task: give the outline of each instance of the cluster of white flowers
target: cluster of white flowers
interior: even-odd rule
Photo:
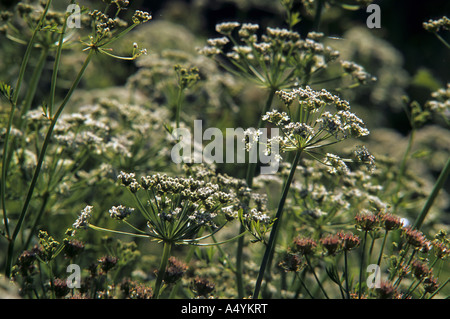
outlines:
[[[130,214],[134,212],[134,208],[130,207],[122,206],[124,205],[120,205],[118,206],[114,206],[109,210],[110,216],[111,218],[119,220],[122,220],[129,216]]]
[[[447,83],[447,84],[446,88],[443,88],[439,89],[431,94],[431,95],[433,99],[426,102],[425,105],[426,108],[433,112],[445,114],[447,117],[450,116],[450,83]]]
[[[81,212],[80,216],[78,218],[73,225],[73,228],[78,229],[84,229],[88,227],[92,212],[93,206],[87,205]]]

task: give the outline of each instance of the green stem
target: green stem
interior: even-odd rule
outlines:
[[[441,289],[445,287],[450,280],[450,278],[446,280],[434,293],[430,295],[429,299],[431,299],[437,294],[438,294]]]
[[[54,66],[53,70],[51,83],[50,98],[48,109],[46,114],[50,119],[52,116],[54,103],[55,99],[56,89],[56,85],[58,73],[60,62],[63,44],[64,42],[64,36],[66,32],[67,26],[67,17],[64,21],[64,22],[60,36],[57,50],[55,58]]]
[[[408,261],[404,266],[406,268],[407,268],[413,259],[414,255],[415,255],[417,251],[415,248],[411,254],[411,255]],[[395,282],[394,285],[395,288],[399,287],[402,280],[403,280],[404,276],[399,276]],[[402,257],[402,261],[403,260],[405,256],[406,258],[406,254],[405,253]],[[400,266],[402,266],[402,263],[399,263]],[[398,268],[398,266],[396,269],[397,272]]]
[[[405,173],[406,169],[406,165],[412,146],[415,135],[416,130],[413,128],[411,132],[408,140],[408,144],[400,165],[399,172],[397,178],[396,184],[396,188],[394,192],[395,200],[393,210],[393,214],[395,214],[399,205],[400,201],[399,197],[399,193],[401,186],[401,180]]]
[[[12,126],[14,115],[18,100],[19,94],[22,84],[26,69],[37,34],[40,30],[50,7],[52,0],[49,0],[46,5],[38,23],[38,24],[34,30],[31,38],[29,42],[20,67],[19,75],[13,94],[11,102],[11,110],[7,128],[5,136],[5,140],[3,149],[2,168],[2,172],[0,184],[0,189],[2,204],[3,216],[5,227],[6,236],[10,242],[14,240],[10,236],[9,226],[8,221],[6,207],[6,186],[7,168],[8,164],[7,160],[8,148],[9,137]],[[7,265],[6,269],[6,273],[9,277],[9,268]]]
[[[324,1],[325,0],[318,0],[317,3],[315,15],[314,22],[313,31],[319,31],[320,23],[323,9]]]
[[[180,119],[181,107],[182,103],[183,89],[180,87],[178,91],[177,99],[176,104],[176,128],[179,129],[180,125]]]
[[[378,258],[377,263],[378,266],[380,266],[383,253],[386,242],[388,231],[386,228],[382,244]]]
[[[348,270],[348,253],[346,249],[344,252],[344,258],[345,276],[346,288],[347,299],[350,299],[349,281]]]
[[[160,291],[164,277],[166,270],[170,253],[172,247],[172,243],[168,242],[164,242],[163,253],[161,260],[160,266],[158,272],[154,290],[154,298],[157,299],[159,298]]]
[[[432,191],[428,197],[426,202],[422,210],[416,220],[413,226],[413,228],[415,228],[419,229],[421,226],[424,220],[435,200],[440,190],[443,186],[449,174],[450,170],[450,156],[445,166],[441,172],[432,190]]]
[[[238,243],[236,257],[236,280],[239,300],[244,297],[244,285],[242,276],[243,272],[243,249],[245,240],[244,236],[239,238]],[[269,109],[271,107],[276,90],[275,89],[271,89],[267,100],[263,110],[259,117],[258,125],[257,128],[259,129],[262,125],[262,117]],[[256,163],[250,163],[247,167],[246,180],[247,186],[251,189],[253,184],[253,180],[256,170]],[[243,233],[245,231],[245,227],[242,224],[240,227],[239,233]]]
[[[363,276],[363,268],[364,264],[365,250],[366,246],[367,238],[368,231],[365,231],[364,237],[364,241],[361,256],[360,266],[359,283],[359,299],[361,299],[362,294]]]
[[[321,282],[317,276],[315,271],[311,264],[306,254],[305,257],[307,264],[311,271],[317,283],[318,283],[319,287],[326,298],[329,299],[329,298],[326,292],[321,283]]]
[[[434,33],[435,35],[439,40],[440,41],[449,49],[450,49],[450,44],[442,37],[436,32]]]
[[[310,297],[311,299],[315,299],[311,292],[309,290],[301,277],[298,273],[295,273],[295,278],[299,278],[298,279],[301,285],[297,290],[296,293],[297,296],[299,293],[301,288],[304,288],[307,293]]]
[[[401,266],[402,268],[402,264],[405,257],[409,249],[409,244],[407,244],[401,256],[400,260],[393,271],[391,273],[389,277],[389,280],[392,281],[397,274],[398,271]]]
[[[39,157],[31,183],[20,215],[9,244],[6,268],[6,276],[9,277],[11,269],[15,240],[21,228],[34,192],[35,187],[42,167],[45,155],[51,139],[54,128],[58,119],[79,83],[93,56],[94,52],[92,49],[88,55],[72,86],[52,119],[49,127],[42,147],[40,152]]]
[[[24,102],[23,108],[22,108],[19,128],[22,130],[23,126],[23,116],[28,112],[31,107],[42,73],[48,55],[49,49],[48,47],[44,47],[41,51],[41,53],[27,89],[27,93]]]
[[[271,253],[275,246],[275,238],[276,238],[282,215],[284,209],[284,205],[287,198],[288,193],[301,155],[301,150],[297,150],[295,156],[294,160],[292,164],[291,170],[284,186],[283,192],[277,210],[274,223],[272,227],[269,239],[263,258],[254,291],[253,296],[254,299],[257,299],[260,291],[261,285],[268,262]]]
[[[407,299],[414,291],[422,282],[422,280],[419,280],[414,286],[413,288],[413,284],[416,282],[413,281],[408,289],[406,294],[404,295],[403,299]]]

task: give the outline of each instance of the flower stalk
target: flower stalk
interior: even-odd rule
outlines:
[[[275,246],[275,241],[284,209],[284,207],[291,184],[295,174],[296,168],[299,162],[301,155],[301,150],[296,152],[291,168],[289,175],[284,185],[282,195],[278,205],[277,212],[275,217],[275,221],[272,228],[267,246],[266,247],[258,275],[253,294],[253,299],[258,299],[261,286],[265,271],[268,264],[269,258]]]

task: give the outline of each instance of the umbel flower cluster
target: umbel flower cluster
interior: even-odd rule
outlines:
[[[339,52],[317,41],[324,35],[316,32],[310,32],[305,39],[301,39],[299,33],[287,29],[267,27],[265,34],[258,38],[259,25],[248,23],[241,24],[236,22],[224,22],[216,26],[216,31],[223,36],[218,38],[209,39],[206,46],[200,49],[200,53],[210,57],[223,56],[235,67],[235,70],[224,64],[223,66],[232,72],[268,87],[279,88],[291,86],[297,81],[314,72],[326,67],[327,63],[339,58]],[[232,45],[231,50],[227,51],[230,43]],[[235,37],[236,29],[238,38]]]
[[[134,197],[136,204],[136,209],[122,205],[112,206],[109,212],[110,217],[126,224],[139,233],[128,233],[132,235],[147,237],[154,240],[179,244],[197,244],[201,240],[209,237],[217,232],[227,223],[237,218],[257,240],[264,240],[264,235],[270,228],[272,220],[265,212],[267,199],[262,195],[251,193],[243,181],[221,174],[216,174],[214,170],[210,169],[203,165],[187,168],[196,175],[196,179],[191,175],[187,177],[174,177],[158,173],[141,177],[138,182],[135,174],[121,171],[117,178],[121,185],[127,188]],[[89,228],[109,231],[90,224],[93,207],[88,205],[82,211],[79,217],[73,225],[74,229]],[[148,229],[145,231],[137,229],[126,220],[135,210],[139,211],[147,222]],[[197,237],[200,229],[210,229],[211,233],[202,237]]]
[[[261,119],[274,125],[281,130],[281,134],[268,139],[268,145],[278,144],[281,153],[292,151],[301,151],[307,153],[315,158],[320,148],[351,138],[358,138],[366,136],[370,133],[362,120],[350,111],[350,103],[324,89],[316,91],[307,86],[304,88],[300,88],[289,91],[277,91],[276,93],[284,103],[287,108],[288,112],[273,110],[266,113]],[[336,155],[327,153],[322,161],[329,166],[332,173],[348,171],[346,163]],[[363,146],[355,151],[356,159],[364,162],[371,170],[374,165],[374,158]],[[258,140],[259,133],[247,141],[246,149],[251,149]],[[295,109],[292,105],[295,101],[299,102]]]
[[[447,84],[446,88],[442,88],[436,91],[431,94],[432,99],[426,102],[425,107],[426,108],[431,111],[436,113],[440,113],[446,116],[447,117],[449,117],[450,107],[450,83],[447,83]]]
[[[426,22],[423,23],[423,26],[427,31],[432,32],[439,32],[441,29],[446,30],[450,30],[450,20],[447,16],[443,16],[442,18],[435,20],[431,19]]]

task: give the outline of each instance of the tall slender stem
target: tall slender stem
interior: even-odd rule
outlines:
[[[310,269],[315,279],[319,286],[319,287],[326,298],[329,299],[329,298],[321,283],[314,270],[314,269],[311,264],[306,254],[305,257],[305,258]]]
[[[179,87],[177,96],[176,105],[176,128],[179,129],[180,125],[180,119],[181,107],[182,103],[183,89],[180,87]]]
[[[239,299],[244,297],[244,285],[242,276],[243,272],[243,250],[245,239],[244,235],[238,239],[237,251],[236,254],[236,279],[238,294]],[[260,128],[262,125],[262,116],[268,111],[272,104],[276,89],[271,89],[267,100],[261,115],[260,114],[257,128]],[[253,179],[256,171],[256,163],[250,163],[247,167],[246,179],[246,183],[249,188],[252,188],[253,183]],[[239,233],[245,232],[245,228],[242,224],[240,227]]]
[[[348,269],[348,251],[346,250],[344,250],[344,259],[345,275],[346,289],[347,299],[350,299],[349,280]]]
[[[160,291],[164,277],[169,258],[172,245],[172,243],[168,242],[164,242],[163,252],[160,265],[158,272],[154,290],[154,298],[157,299],[159,298]]]
[[[365,250],[366,246],[367,238],[368,231],[365,231],[364,237],[364,241],[362,249],[360,264],[359,284],[359,299],[361,299],[362,294],[363,276],[363,271],[365,254]]]
[[[324,1],[325,0],[318,0],[317,2],[315,16],[314,20],[313,31],[319,31],[320,23],[323,9]]]
[[[48,47],[43,47],[41,51],[39,58],[27,89],[27,93],[24,101],[21,113],[21,118],[19,119],[20,123],[19,128],[22,129],[23,125],[23,116],[28,112],[32,105],[33,99],[34,99],[38,84],[42,74],[45,64],[48,55],[49,49]]]
[[[432,191],[428,197],[426,202],[422,210],[416,220],[413,226],[415,228],[419,229],[421,226],[424,220],[435,200],[440,190],[443,186],[450,172],[450,158],[449,158],[446,163],[446,164],[440,174],[432,190]]]
[[[64,36],[66,32],[67,26],[67,19],[65,19],[64,22],[60,36],[57,50],[53,70],[51,83],[50,98],[47,114],[48,117],[51,118],[53,113],[53,108],[55,99],[56,91],[56,85],[58,73],[60,62],[64,40]]]
[[[400,199],[398,197],[401,186],[401,180],[405,173],[406,169],[406,164],[413,144],[413,140],[414,140],[416,130],[413,128],[410,134],[408,141],[407,147],[404,154],[400,165],[399,172],[397,178],[395,192],[394,190],[395,201],[393,207],[393,214],[395,214],[397,210],[400,203]]]
[[[11,269],[14,250],[15,240],[19,233],[26,215],[29,205],[31,201],[40,172],[44,161],[45,155],[51,139],[54,128],[58,119],[79,83],[91,60],[95,51],[91,50],[77,76],[68,93],[55,114],[52,119],[49,127],[42,147],[40,152],[39,157],[31,183],[20,215],[18,221],[11,238],[8,248],[8,252],[5,276],[9,277]]]
[[[274,224],[273,224],[268,243],[261,264],[260,269],[254,291],[253,296],[254,300],[258,298],[261,285],[268,262],[271,253],[275,246],[275,241],[282,216],[284,206],[296,169],[301,156],[301,150],[296,151],[294,160],[292,164],[291,170],[284,186],[282,196],[280,200],[275,218]]]
[[[0,184],[0,189],[4,222],[5,226],[6,237],[11,241],[13,241],[10,236],[10,233],[7,215],[6,206],[6,182],[8,162],[7,163],[8,155],[8,144],[14,116],[17,104],[20,91],[25,73],[31,53],[37,34],[40,30],[42,26],[51,4],[52,0],[49,0],[46,5],[37,26],[34,30],[31,38],[29,42],[23,59],[21,65],[19,72],[19,76],[12,96],[10,116],[9,118],[8,125],[5,136],[5,140],[3,148],[2,169]],[[9,274],[8,265],[6,268],[8,276]]]

